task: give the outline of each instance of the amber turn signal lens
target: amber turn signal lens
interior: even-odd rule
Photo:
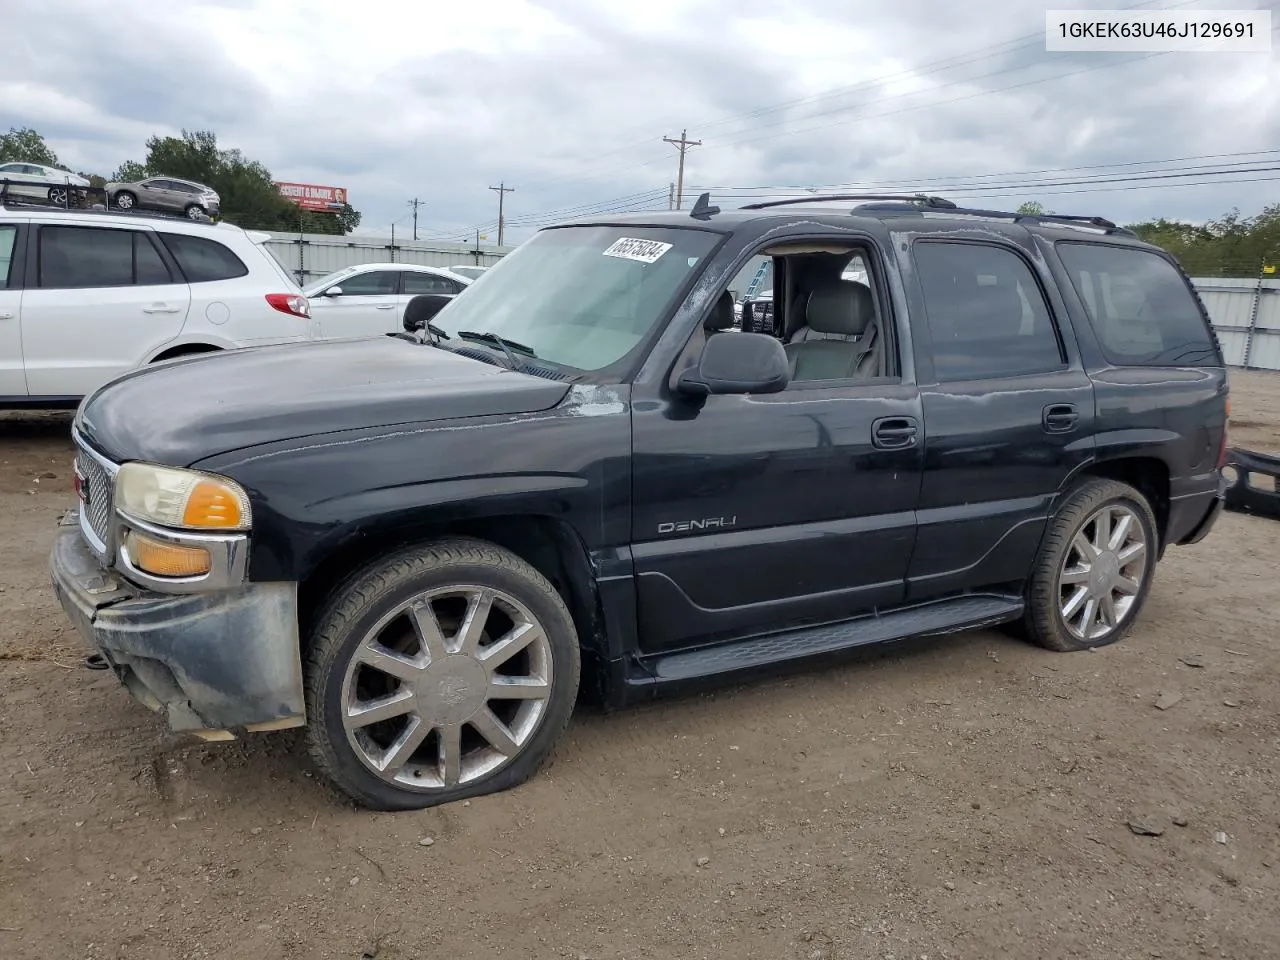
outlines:
[[[206,529],[237,529],[241,527],[243,518],[239,498],[226,485],[210,480],[201,480],[194,487],[188,496],[183,515],[183,526]]]
[[[154,576],[175,578],[200,576],[209,572],[211,568],[211,555],[203,548],[168,544],[131,531],[126,538],[126,547],[129,558],[135,567]]]

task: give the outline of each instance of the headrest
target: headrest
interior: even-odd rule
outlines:
[[[722,331],[733,326],[735,318],[735,304],[731,292],[726,289],[718,299],[711,313],[704,322],[704,329],[711,331]]]
[[[870,288],[855,281],[841,279],[823,282],[812,290],[808,298],[806,312],[807,325],[813,332],[851,336],[861,335],[873,317],[875,310]]]

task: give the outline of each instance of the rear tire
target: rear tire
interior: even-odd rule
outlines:
[[[385,810],[418,809],[512,788],[526,781],[546,760],[570,720],[579,687],[580,653],[572,618],[557,591],[536,569],[512,553],[487,542],[457,538],[411,547],[367,568],[339,587],[318,617],[306,660],[307,736],[311,757],[330,781],[363,806]]]
[[[1069,492],[1049,524],[1033,568],[1027,591],[1027,611],[1017,631],[1036,644],[1061,653],[1109,645],[1128,635],[1148,595],[1158,552],[1158,534],[1154,512],[1145,497],[1133,487],[1117,481],[1095,478],[1086,480]]]
[[[128,211],[134,209],[136,205],[136,198],[132,193],[126,192],[119,192],[114,199],[116,207],[121,210]]]

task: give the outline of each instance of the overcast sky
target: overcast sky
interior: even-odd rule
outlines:
[[[507,183],[508,242],[528,237],[531,226],[580,210],[665,207],[678,153],[661,139],[688,130],[687,186],[715,188],[722,204],[737,192],[755,199],[772,187],[844,185],[932,189],[948,197],[1006,208],[1032,198],[1059,212],[1085,212],[1127,221],[1154,216],[1206,219],[1236,206],[1247,214],[1280,199],[1280,168],[1196,186],[1196,179],[1037,187],[1029,181],[1129,175],[1207,164],[1280,167],[1280,76],[1275,53],[1225,54],[1045,53],[1044,5],[1024,0],[859,2],[844,0],[486,0],[482,3],[328,0],[4,0],[5,53],[0,59],[0,129],[27,125],[40,130],[68,167],[107,175],[126,159],[142,159],[148,135],[212,128],[221,142],[267,164],[277,179],[343,186],[364,217],[361,233],[410,229],[409,199],[420,198],[419,229],[424,236],[458,236],[478,225],[494,243],[498,195],[487,188]],[[1269,9],[1261,0],[1150,0],[1138,9]],[[1135,3],[1058,0],[1053,8],[1119,8]],[[1212,155],[1217,159],[1139,163]]]

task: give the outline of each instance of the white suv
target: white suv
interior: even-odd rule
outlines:
[[[163,216],[0,206],[0,407],[73,405],[105,383],[138,366],[192,353],[315,339],[308,302],[287,272],[262,244],[270,237],[225,224],[205,224]]]

